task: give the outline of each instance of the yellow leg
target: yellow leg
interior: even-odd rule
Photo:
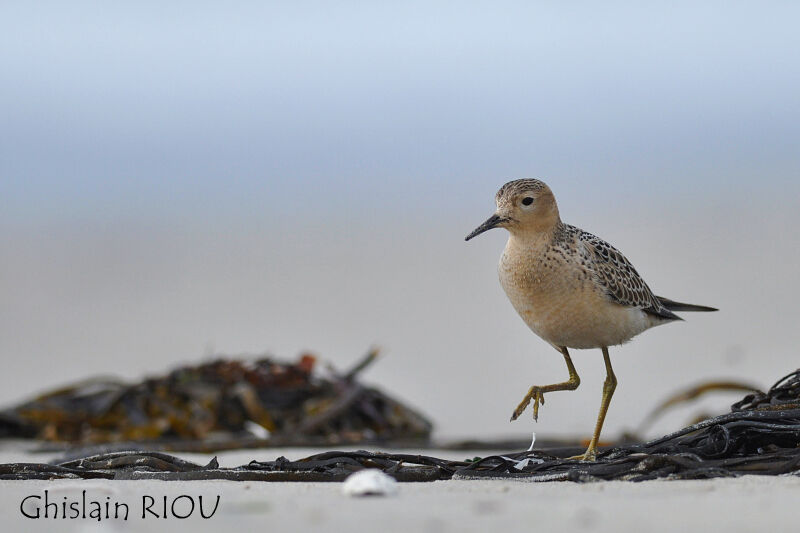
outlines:
[[[565,390],[574,390],[580,385],[580,379],[574,367],[566,347],[557,347],[564,357],[569,373],[569,380],[565,382],[542,386],[532,386],[526,395],[517,407],[511,417],[511,421],[516,420],[528,406],[531,400],[534,400],[533,409],[533,416],[534,420],[538,420],[538,411],[540,403],[544,405],[544,393]]]
[[[589,445],[585,453],[581,456],[574,457],[584,461],[594,461],[596,458],[596,448],[610,402],[617,384],[617,380],[612,368],[607,346],[602,349],[607,375],[603,385],[603,391],[599,413],[593,435]]]

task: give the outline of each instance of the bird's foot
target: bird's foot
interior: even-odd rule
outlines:
[[[538,414],[539,406],[545,403],[543,390],[538,386],[532,386],[526,395],[514,411],[511,417],[510,421],[516,420],[524,411],[533,399],[533,419],[538,422]]]
[[[575,460],[585,462],[591,462],[596,461],[597,451],[595,446],[590,444],[589,448],[583,454],[575,456],[568,457],[564,459],[571,460]]]

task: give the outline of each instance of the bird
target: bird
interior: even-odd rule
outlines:
[[[601,349],[606,371],[599,413],[592,437],[584,454],[570,459],[595,462],[600,434],[617,382],[610,360],[609,347],[623,344],[649,328],[682,319],[674,312],[691,311],[718,311],[712,307],[683,303],[655,295],[628,259],[611,244],[584,230],[562,222],[554,194],[548,185],[537,179],[526,178],[510,181],[501,187],[495,196],[496,212],[468,235],[466,242],[493,228],[505,228],[510,234],[498,266],[500,283],[512,305],[530,329],[562,354],[569,376],[567,382],[532,386],[512,414],[511,421],[516,420],[533,400],[533,419],[538,420],[539,405],[544,403],[544,393],[577,389],[581,380],[571,360],[569,349]]]

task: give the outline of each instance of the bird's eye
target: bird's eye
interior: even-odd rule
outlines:
[[[528,206],[532,204],[533,202],[533,198],[531,197],[526,197],[522,200],[522,204],[526,206]]]

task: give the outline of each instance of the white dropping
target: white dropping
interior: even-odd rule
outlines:
[[[527,451],[529,452],[533,451],[536,439],[536,435],[534,431],[532,434],[532,441],[530,446]]]
[[[526,458],[516,463],[514,467],[517,470],[523,470],[528,464],[532,462],[530,458]]]
[[[344,482],[342,486],[342,490],[345,495],[352,496],[388,496],[396,494],[398,490],[397,481],[392,477],[377,469],[366,469],[351,474]]]
[[[514,463],[514,468],[517,470],[522,470],[530,464],[542,464],[545,460],[538,458],[532,458],[528,457],[518,461],[514,459],[504,456],[499,456],[503,459],[509,462]]]

